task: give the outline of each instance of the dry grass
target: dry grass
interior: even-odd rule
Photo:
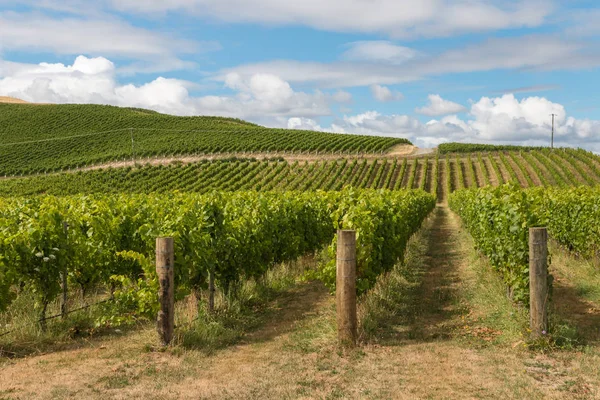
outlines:
[[[28,102],[16,98],[4,96],[0,96],[0,103],[20,104],[29,104]]]

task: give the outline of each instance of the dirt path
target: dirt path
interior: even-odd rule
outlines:
[[[438,177],[437,196],[437,200],[438,204],[442,204],[447,203],[447,198],[448,194],[446,193],[447,185],[446,167],[445,160],[439,160],[438,169]]]
[[[434,219],[427,238],[427,255],[425,259],[426,269],[423,279],[423,285],[420,292],[416,319],[410,332],[409,336],[420,341],[431,341],[432,339],[449,338],[451,333],[459,322],[455,317],[459,313],[457,302],[460,279],[458,274],[460,265],[465,260],[466,256],[456,242],[455,236],[459,228],[457,221],[446,206],[440,206],[434,212]]]

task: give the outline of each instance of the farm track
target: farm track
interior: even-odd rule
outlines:
[[[446,175],[445,160],[440,160],[438,167],[438,179],[437,196],[437,200],[438,204],[442,204],[447,203],[447,199],[448,193],[446,193],[447,186],[446,183],[446,179],[447,179]]]

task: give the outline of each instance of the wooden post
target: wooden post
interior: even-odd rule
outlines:
[[[529,265],[530,287],[530,329],[534,338],[540,337],[548,332],[548,318],[547,314],[548,298],[548,286],[547,277],[548,273],[547,254],[547,228],[530,228],[529,233]]]
[[[336,302],[337,318],[338,338],[340,343],[347,346],[352,346],[356,345],[357,331],[356,283],[356,232],[352,230],[338,230],[337,234],[336,283]]]
[[[160,284],[159,295],[160,310],[158,314],[157,325],[157,330],[162,344],[166,346],[170,343],[173,337],[174,325],[174,242],[172,237],[166,237],[164,238],[157,238],[156,243],[156,270]]]

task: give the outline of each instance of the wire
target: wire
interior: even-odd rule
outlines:
[[[96,306],[102,304],[112,301],[114,301],[115,300],[110,298],[102,301],[84,306],[71,310],[70,310],[66,313],[63,315],[69,315],[76,312]],[[40,319],[34,322],[34,324],[39,324],[39,323],[58,318],[63,316],[62,312],[61,314],[58,314],[43,318]],[[1,333],[0,332],[0,337],[6,336],[7,335],[16,331],[15,329],[8,331]]]

